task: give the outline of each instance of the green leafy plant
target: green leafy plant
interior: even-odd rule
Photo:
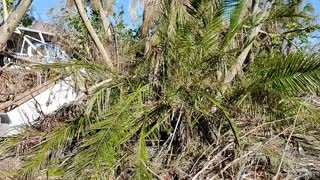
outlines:
[[[257,5],[259,13],[252,13],[246,1],[223,1],[195,0],[183,2],[179,0],[161,0],[157,9],[161,9],[161,14],[156,21],[154,29],[149,34],[148,45],[144,45],[146,40],[138,41],[138,37],[126,28],[123,18],[123,11],[115,15],[115,35],[114,49],[111,53],[115,59],[127,57],[125,65],[115,73],[111,73],[107,68],[96,62],[74,61],[70,63],[59,63],[40,67],[45,68],[68,68],[79,82],[94,85],[110,77],[110,81],[90,91],[78,105],[83,110],[69,119],[58,119],[58,127],[43,133],[40,127],[38,131],[27,130],[17,137],[3,142],[3,152],[10,152],[26,139],[38,139],[20,154],[26,158],[18,174],[23,178],[31,179],[39,175],[58,176],[64,179],[76,178],[83,179],[102,179],[118,177],[140,179],[146,179],[172,177],[191,179],[211,177],[228,178],[240,177],[242,173],[257,172],[256,166],[274,169],[281,163],[268,163],[268,158],[264,161],[264,156],[282,157],[269,146],[274,138],[281,142],[271,147],[279,146],[285,140],[290,140],[286,133],[291,129],[301,132],[307,127],[318,126],[319,108],[309,97],[319,95],[320,73],[319,53],[306,53],[302,46],[299,51],[290,48],[290,40],[302,37],[295,31],[290,37],[282,34],[286,31],[302,27],[293,24],[310,18],[300,13],[302,4],[298,3],[289,4],[294,11],[287,12],[287,1],[277,2],[264,11]],[[225,83],[224,78],[244,53],[244,58],[230,82]],[[78,17],[67,22],[82,34],[87,34],[86,30]],[[92,20],[98,27],[101,19],[93,14]],[[128,46],[129,41],[132,48],[119,48]],[[78,73],[85,68],[86,74]],[[222,92],[222,86],[227,88]],[[277,10],[283,14],[276,14]],[[252,37],[255,31],[257,35]]]

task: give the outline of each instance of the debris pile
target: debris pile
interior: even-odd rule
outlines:
[[[1,69],[0,72],[0,103],[1,103],[12,100],[18,95],[31,89],[35,87],[40,84],[40,82],[39,78],[36,73],[25,69],[19,69],[18,71],[14,69]]]

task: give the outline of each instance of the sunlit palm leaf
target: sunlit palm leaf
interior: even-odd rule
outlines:
[[[295,54],[290,54],[286,57],[282,55],[275,56],[274,58],[268,59],[263,60],[259,65],[257,65],[253,71],[253,82],[251,85],[251,89],[262,88],[277,94],[288,95],[295,95],[299,93],[305,92],[314,93],[318,92],[320,88],[320,61],[318,55],[308,55],[301,53],[293,53]]]

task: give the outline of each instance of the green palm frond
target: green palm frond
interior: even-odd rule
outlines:
[[[138,155],[136,165],[134,176],[135,179],[152,179],[152,177],[147,168],[148,164],[148,155],[146,143],[146,135],[145,128],[142,128],[140,135],[138,151]]]
[[[235,142],[239,145],[240,145],[239,132],[238,128],[234,120],[231,116],[229,112],[226,107],[225,107],[217,100],[211,97],[207,96],[212,103],[222,111],[227,120],[230,127],[235,138]]]
[[[308,15],[308,11],[304,11],[301,7],[301,4],[303,1],[287,3],[284,1],[279,1],[275,3],[275,6],[271,12],[269,16],[266,20],[266,22],[283,20],[291,20],[295,18],[299,18],[307,20],[315,20],[314,17],[309,14]],[[305,7],[309,8],[307,3]]]
[[[315,113],[320,109],[313,104],[308,102],[305,98],[311,94],[317,94],[320,89],[320,65],[319,56],[315,54],[309,55],[299,52],[286,56],[282,54],[273,57],[260,59],[255,62],[249,74],[249,81],[245,81],[246,84],[241,97],[236,104],[245,111],[253,115],[259,117],[263,116],[271,120],[277,120],[282,119],[287,121],[284,122],[291,122],[290,119],[294,119],[298,110],[306,116],[299,118],[306,122],[318,124],[319,113]]]
[[[263,60],[254,67],[252,75],[253,79],[249,89],[253,90],[256,89],[266,90],[277,94],[293,96],[304,92],[314,93],[319,92],[320,76],[320,61],[318,55],[308,55],[301,53],[293,53],[295,54],[290,54],[286,57],[282,55],[275,56],[274,58],[268,59]]]
[[[92,124],[89,130],[88,135],[84,140],[84,144],[81,145],[82,151],[74,157],[68,166],[70,172],[66,175],[73,173],[83,173],[86,168],[88,170],[93,169],[101,175],[110,169],[114,168],[117,164],[121,156],[118,152],[121,148],[121,144],[127,142],[142,126],[144,122],[141,118],[144,117],[144,112],[148,112],[149,107],[142,103],[143,96],[146,90],[148,90],[148,86],[144,86],[139,88],[132,93],[123,97],[120,101],[113,105],[110,109],[99,115],[100,120]]]
[[[225,39],[223,43],[222,49],[224,49],[228,47],[228,46],[232,41],[232,40],[242,27],[243,26],[245,22],[244,13],[246,2],[245,0],[240,0],[240,1],[236,6],[231,13],[230,18],[230,22],[229,29],[227,32],[226,38]]]
[[[87,116],[88,116],[92,115],[93,111],[95,114],[96,112],[97,120],[100,114],[101,115],[108,110],[108,109],[112,102],[112,88],[101,88],[93,94],[89,101],[87,106],[86,111]]]
[[[71,144],[73,137],[75,137],[75,126],[63,126],[63,128],[57,130],[50,133],[46,136],[44,136],[44,141],[43,141],[32,148],[31,147],[31,152],[37,152],[37,154],[33,154],[26,163],[24,163],[22,168],[20,171],[20,176],[29,179],[34,178],[35,175],[40,175],[41,173],[40,172],[44,167],[48,167],[50,163],[54,160],[63,149]]]

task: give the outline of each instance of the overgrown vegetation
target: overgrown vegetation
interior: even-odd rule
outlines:
[[[115,69],[111,71],[101,58],[90,38],[91,37],[78,14],[68,19],[64,17],[62,21],[72,31],[62,43],[67,46],[76,48],[75,59],[69,63],[49,65],[41,68],[67,68],[71,70],[80,87],[93,85],[110,78],[110,80],[85,93],[85,97],[68,109],[73,114],[54,118],[44,118],[15,137],[6,138],[1,145],[1,153],[6,154],[13,154],[22,158],[23,165],[12,177],[30,179],[40,176],[77,179],[106,179],[111,178],[134,179],[244,179],[320,178],[320,161],[319,152],[320,138],[319,133],[320,105],[319,100],[320,68],[319,53],[311,49],[308,36],[319,29],[315,22],[312,6],[301,1],[248,1],[192,0],[188,1],[176,0],[162,0],[157,3],[160,15],[154,16],[146,38],[138,39],[139,34],[127,29],[122,20],[114,20],[111,42],[103,33],[99,34],[111,55]],[[99,15],[92,11],[90,22],[96,30],[102,31]],[[54,119],[50,127],[43,128],[43,123],[49,124]],[[112,18],[121,18],[121,11],[120,15],[112,14]]]

